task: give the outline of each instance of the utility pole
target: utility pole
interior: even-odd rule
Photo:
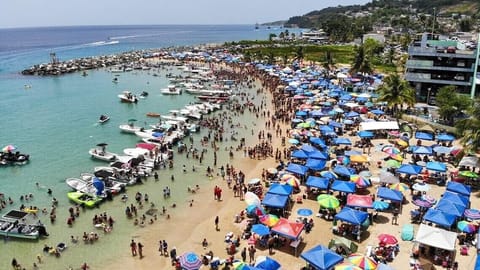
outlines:
[[[432,35],[432,40],[433,38],[435,25],[436,15],[436,9],[434,6],[433,10],[433,14],[432,29],[432,33],[431,31]]]

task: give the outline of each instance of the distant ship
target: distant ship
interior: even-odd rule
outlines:
[[[255,25],[255,29],[259,29],[259,24],[257,22]]]

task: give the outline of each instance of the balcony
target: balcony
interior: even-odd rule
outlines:
[[[422,47],[410,46],[408,49],[408,53],[411,57],[420,56],[441,57],[455,58],[470,59],[475,59],[475,56],[474,51],[459,51],[458,49],[456,53],[436,52],[438,51],[434,48],[426,48]]]
[[[433,79],[431,78],[431,74],[425,73],[415,73],[407,72],[405,75],[405,80],[411,82],[431,83],[434,84],[452,85],[463,86],[471,86],[472,80],[466,81],[451,80]]]
[[[464,67],[436,66],[433,65],[433,61],[425,60],[408,60],[406,64],[406,68],[409,69],[413,69],[429,71],[447,71],[456,72],[473,73],[474,69],[473,67],[469,68]]]

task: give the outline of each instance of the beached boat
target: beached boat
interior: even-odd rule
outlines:
[[[18,152],[12,153],[14,152],[0,152],[0,165],[24,165],[29,162],[29,155],[20,153]]]
[[[138,101],[138,100],[137,96],[133,94],[129,91],[123,91],[122,93],[118,95],[118,96],[122,102],[131,103],[137,103]]]
[[[109,145],[105,143],[101,143],[96,145],[98,146],[89,150],[89,153],[93,159],[94,158],[104,161],[108,161],[110,162],[115,160],[116,159],[116,155],[115,153],[107,152],[106,150],[106,146]]]
[[[80,173],[81,177],[80,178],[88,182],[88,183],[93,185],[93,180],[97,179],[102,181],[104,185],[104,189],[106,193],[109,192],[113,194],[117,194],[124,191],[125,189],[126,184],[125,183],[114,180],[114,178],[110,177],[106,177],[104,178],[95,176],[94,174],[90,173]]]
[[[164,95],[180,95],[182,92],[182,90],[174,85],[168,85],[167,88],[164,88],[159,91]]]
[[[22,211],[15,210],[11,210],[0,218],[0,236],[3,236],[13,238],[31,239],[35,240],[42,236],[48,236],[45,226],[39,222],[34,222],[32,218],[32,223],[28,222],[30,214],[26,212]]]
[[[104,115],[102,114],[99,118],[98,123],[102,124],[108,121],[109,119],[110,121],[110,117],[106,115]]]
[[[95,194],[97,193],[97,189],[93,186],[91,182],[85,180],[80,178],[71,177],[66,179],[66,184],[74,190],[80,192],[90,194]]]
[[[98,204],[102,202],[103,198],[93,195],[81,192],[75,191],[76,192],[71,192],[67,193],[67,197],[73,202],[80,205],[83,205],[90,208],[96,207]]]
[[[203,101],[220,102],[225,102],[230,100],[230,95],[226,94],[221,94],[217,95],[203,95],[197,96],[197,98]]]

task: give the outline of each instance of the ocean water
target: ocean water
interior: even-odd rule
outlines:
[[[40,220],[47,225],[50,237],[35,242],[9,239],[0,242],[0,269],[8,269],[11,260],[14,256],[29,269],[36,256],[45,244],[53,246],[60,242],[68,242],[69,236],[92,230],[91,221],[93,214],[106,211],[119,220],[124,219],[124,204],[117,199],[103,205],[97,210],[86,211],[71,229],[66,225],[69,203],[65,195],[70,190],[64,182],[66,178],[79,176],[81,172],[91,172],[93,167],[105,164],[89,157],[88,150],[100,142],[108,143],[108,150],[120,154],[124,148],[133,147],[139,140],[134,136],[120,133],[118,126],[131,118],[139,119],[138,124],[143,125],[159,121],[145,116],[147,112],[167,113],[170,109],[178,109],[195,99],[191,95],[162,96],[159,90],[169,83],[164,74],[178,70],[156,70],[121,73],[117,84],[112,83],[113,74],[106,69],[88,71],[88,77],[77,73],[54,77],[23,76],[18,72],[35,64],[49,62],[50,53],[55,52],[57,57],[61,60],[98,55],[104,55],[133,50],[210,43],[248,39],[267,39],[270,32],[278,33],[284,29],[255,30],[252,25],[206,26],[104,26],[9,29],[0,29],[0,147],[9,144],[17,146],[20,152],[30,154],[31,162],[24,166],[0,166],[0,192],[13,199],[15,203],[0,211],[0,215],[11,209],[20,207],[19,196],[30,193],[34,194],[34,199],[23,204],[49,208],[52,197],[47,195],[47,189],[51,188],[60,205],[55,223],[51,224],[47,216],[40,215]],[[101,241],[93,248],[81,245],[75,248],[75,252],[66,252],[59,260],[48,258],[42,269],[64,269],[69,265],[77,266],[86,259],[93,264],[113,258],[118,245],[124,246],[125,238],[110,236],[108,241]],[[137,94],[145,90],[151,95],[135,104],[120,104],[117,95],[126,88]],[[170,184],[173,192],[187,197],[185,186],[197,184],[193,177]],[[187,163],[185,157],[176,155],[176,170],[159,171],[161,179],[169,179],[172,174],[179,174],[180,164]],[[133,197],[135,191],[161,192],[162,187],[148,182],[145,186],[131,187],[127,193]],[[134,234],[132,226],[115,226],[115,236]],[[96,123],[100,114],[111,115],[111,120],[102,126]],[[251,123],[254,119],[252,115],[244,114],[241,121]],[[106,255],[98,256],[97,249],[105,250]],[[228,160],[223,152],[218,160]],[[195,136],[195,142],[207,131]],[[31,89],[23,86],[31,84]],[[239,130],[247,135],[247,130]]]

